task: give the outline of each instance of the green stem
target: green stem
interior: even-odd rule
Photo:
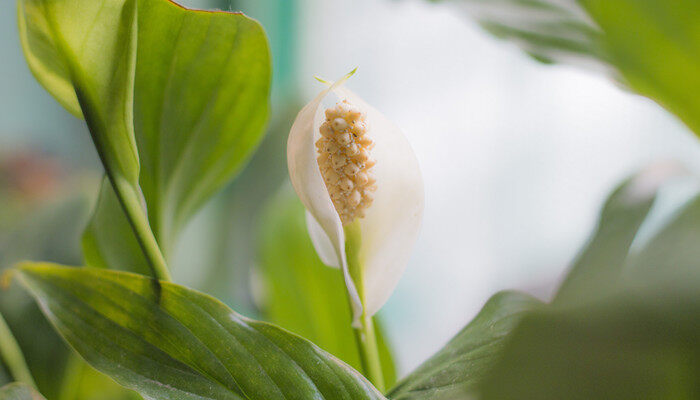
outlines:
[[[356,341],[364,374],[382,393],[385,389],[384,378],[379,355],[377,341],[372,317],[366,313],[363,270],[359,250],[361,247],[361,233],[358,221],[345,226],[346,245],[345,246],[349,271],[357,290],[360,300],[363,305],[363,309],[360,319],[361,327],[353,329],[355,334]]]
[[[148,261],[155,278],[165,281],[172,281],[172,279],[165,260],[157,241],[152,231],[147,217],[141,205],[140,197],[128,182],[117,179],[113,179],[109,177],[115,192],[126,214],[130,224],[141,247]]]
[[[20,382],[22,382],[31,386],[36,389],[36,385],[30,372],[25,359],[17,342],[7,324],[3,316],[0,313],[0,354],[14,380]]]

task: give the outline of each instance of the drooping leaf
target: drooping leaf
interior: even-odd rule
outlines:
[[[559,289],[553,302],[564,302],[584,299],[594,291],[598,294],[611,290],[620,283],[623,267],[632,243],[636,236],[639,228],[647,216],[656,197],[656,191],[652,190],[641,193],[636,189],[644,178],[644,173],[622,183],[608,198],[601,212],[597,228],[585,249],[580,253]]]
[[[352,319],[341,271],[324,265],[318,257],[308,236],[303,206],[289,186],[285,185],[266,207],[260,225],[262,230],[260,239],[259,266],[263,296],[263,314],[269,321],[308,339],[357,369],[361,364],[353,331],[350,324]],[[386,385],[391,386],[396,381],[396,373],[391,354],[379,324],[375,316],[382,366]]]
[[[653,99],[683,120],[696,134],[700,135],[700,75],[700,32],[697,27],[700,16],[700,3],[694,0],[485,0],[451,0],[463,8],[492,34],[515,42],[535,58],[544,62],[562,62],[581,65],[605,72],[635,91]]]
[[[237,314],[213,298],[180,286],[129,273],[89,268],[74,268],[45,264],[25,264],[16,273],[35,297],[61,334],[88,362],[117,381],[149,398],[192,399],[252,399],[301,398],[334,399],[338,398],[377,399],[383,398],[360,374],[306,340],[270,324],[250,320]]]
[[[473,392],[476,386],[499,357],[507,337],[521,319],[529,312],[539,307],[543,304],[533,297],[515,292],[502,292],[493,296],[484,306],[478,315],[443,348],[397,384],[388,394],[388,398],[400,400],[431,400],[467,398],[468,393]]]
[[[0,400],[44,400],[46,399],[28,385],[20,383],[12,383],[1,387],[0,390]]]
[[[271,72],[269,51],[264,31],[258,23],[240,14],[220,12],[202,12],[184,9],[166,0],[138,1],[138,46],[134,95],[134,125],[141,163],[140,186],[143,192],[150,224],[164,252],[168,254],[179,231],[196,210],[238,172],[256,148],[263,135],[267,115]],[[112,226],[93,221],[83,240],[90,264],[105,264],[118,268],[143,265],[143,260],[137,263],[128,256],[120,259],[119,255],[129,254],[137,243],[133,239],[108,240]],[[118,226],[127,227],[128,222],[113,196],[103,190],[103,199],[95,212],[95,218],[112,219]]]

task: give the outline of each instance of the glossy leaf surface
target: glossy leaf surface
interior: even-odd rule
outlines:
[[[388,398],[405,400],[450,399],[466,398],[472,392],[488,370],[496,361],[499,356],[508,335],[525,314],[539,307],[542,303],[533,297],[515,292],[502,292],[493,296],[484,306],[477,316],[443,348],[397,384],[388,394]]]
[[[265,33],[257,22],[241,14],[225,12],[205,12],[185,9],[168,0],[127,0],[77,1],[19,0],[20,35],[28,62],[38,81],[75,115],[84,115],[112,185],[118,185],[121,196],[131,205],[143,202],[151,226],[163,252],[168,253],[180,229],[208,198],[232,178],[254,151],[263,135],[267,117],[271,75],[270,55]],[[90,264],[142,270],[133,260],[133,239],[109,240],[114,234],[98,230],[114,230],[110,224],[92,223],[83,242]],[[120,200],[107,190],[102,190],[101,200],[94,214],[96,219],[113,221],[116,226],[127,226]],[[122,260],[117,256],[131,254]]]
[[[75,114],[84,116],[99,155],[108,173],[114,181],[130,186],[136,192],[139,164],[133,129],[133,94],[136,47],[136,0],[19,0],[18,5],[20,36],[29,66],[37,79],[57,100]]]
[[[25,264],[18,272],[19,278],[32,293],[64,338],[91,364],[117,381],[149,398],[190,399],[275,399],[279,398],[356,399],[382,399],[381,395],[357,372],[304,339],[269,324],[250,320],[237,314],[215,299],[205,295],[171,283],[160,282],[138,275],[101,269],[63,267],[49,264]]]

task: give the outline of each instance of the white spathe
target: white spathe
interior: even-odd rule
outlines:
[[[358,325],[363,306],[354,283],[349,274],[345,251],[345,236],[341,221],[334,207],[318,166],[315,143],[320,136],[319,128],[324,119],[324,110],[321,106],[322,101],[333,92],[341,100],[345,100],[365,113],[368,126],[368,136],[376,143],[370,154],[376,162],[371,171],[376,180],[377,187],[372,205],[366,210],[366,217],[359,219],[361,235],[360,259],[362,264],[365,292],[364,306],[368,315],[374,315],[391,295],[405,269],[420,228],[424,206],[424,194],[423,181],[416,157],[410,145],[398,127],[377,110],[342,85],[353,74],[351,73],[324,90],[300,111],[290,131],[287,150],[289,174],[294,188],[307,210],[307,225],[311,239],[320,258],[326,265],[342,268],[352,303],[354,315],[354,325]]]

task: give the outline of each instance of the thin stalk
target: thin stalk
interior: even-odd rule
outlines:
[[[9,328],[3,316],[0,313],[0,354],[14,380],[20,382],[27,384],[36,389],[36,385],[27,365],[22,352],[15,338]]]
[[[157,280],[173,281],[169,271],[164,257],[151,228],[147,217],[140,203],[140,198],[131,185],[124,181],[110,178],[112,185],[139,243],[148,261],[154,276]]]
[[[350,274],[354,282],[364,308],[360,317],[360,327],[353,329],[355,334],[356,342],[364,374],[376,388],[383,392],[385,388],[384,378],[379,355],[376,335],[372,318],[366,313],[363,270],[359,250],[361,247],[361,234],[358,222],[354,222],[345,227],[346,243],[346,255]]]

